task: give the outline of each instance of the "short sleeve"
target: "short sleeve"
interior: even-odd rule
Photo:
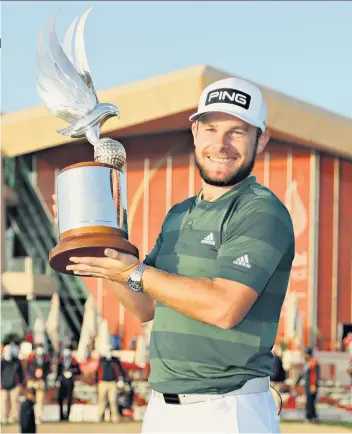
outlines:
[[[146,265],[154,267],[155,265],[158,254],[159,253],[162,242],[162,232],[161,232],[158,237],[154,246],[150,253],[146,256],[143,262]]]
[[[255,198],[240,208],[230,220],[221,244],[218,255],[213,276],[239,282],[254,289],[260,295],[279,266],[284,271],[289,274],[294,255],[294,237],[291,219],[287,211],[281,203],[277,203],[274,199]]]
[[[145,258],[143,262],[146,265],[154,267],[163,241],[163,234],[166,224],[167,220],[171,214],[172,211],[174,207],[172,207],[168,212],[163,222],[161,231],[152,250],[151,251]]]

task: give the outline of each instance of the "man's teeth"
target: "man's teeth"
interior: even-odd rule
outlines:
[[[233,158],[223,158],[209,157],[209,159],[215,162],[219,162],[224,163],[235,161],[235,159]]]

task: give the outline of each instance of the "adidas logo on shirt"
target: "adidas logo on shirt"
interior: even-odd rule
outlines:
[[[251,266],[249,262],[248,256],[247,254],[238,258],[234,261],[233,260],[233,264],[242,266],[247,268],[251,268]]]
[[[201,242],[202,244],[215,245],[215,243],[213,233],[211,233],[205,237]]]

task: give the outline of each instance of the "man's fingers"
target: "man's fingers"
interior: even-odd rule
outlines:
[[[108,257],[114,259],[118,259],[119,257],[119,252],[113,249],[109,248],[107,248],[106,250],[105,248],[104,254]]]
[[[70,261],[76,264],[83,264],[91,266],[99,267],[104,270],[112,269],[117,267],[119,264],[116,259],[109,258],[105,256],[106,257],[72,257],[71,256]]]
[[[103,259],[105,258],[87,257],[70,257],[70,261],[76,264],[83,264],[91,266],[98,266],[100,265],[98,261],[99,259]]]
[[[54,193],[52,196],[53,201],[52,210],[54,216],[54,220],[56,225],[58,224],[57,213],[57,201],[56,196]]]
[[[99,267],[93,266],[88,266],[85,264],[78,264],[74,265],[70,265],[66,266],[66,270],[71,271],[82,273],[94,273],[104,274],[105,272],[105,270]]]
[[[85,276],[98,278],[102,278],[106,279],[109,278],[105,275],[99,273],[89,272],[84,272],[76,271],[75,270],[74,275]]]
[[[55,212],[56,214],[57,208],[57,202],[56,195],[52,195],[53,203],[52,208]]]

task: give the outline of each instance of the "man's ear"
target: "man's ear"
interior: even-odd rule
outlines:
[[[197,122],[193,122],[191,128],[193,137],[195,140],[197,133],[198,128],[198,124]]]
[[[265,130],[261,135],[259,138],[258,143],[257,150],[257,154],[258,154],[262,153],[270,139],[270,132],[267,130]]]

